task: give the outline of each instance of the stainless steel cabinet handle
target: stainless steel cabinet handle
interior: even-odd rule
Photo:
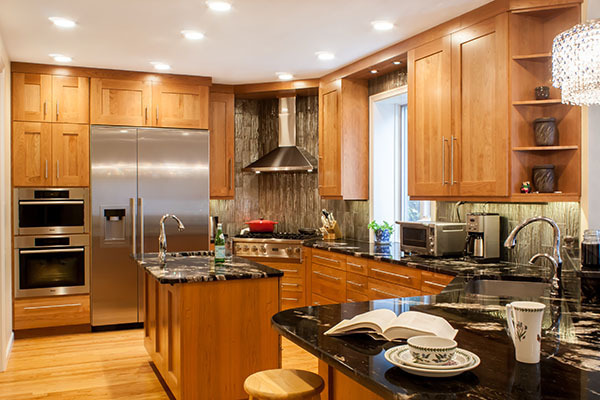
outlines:
[[[47,201],[19,201],[19,205],[71,205],[84,204],[84,200],[74,200],[70,201],[66,200],[61,200],[53,201],[49,200]]]
[[[339,263],[339,261],[337,260],[324,257],[316,255],[313,255],[313,258],[315,258],[331,262],[335,263]]]
[[[59,160],[57,160],[56,163],[56,178],[59,179],[60,177],[60,169]]]
[[[356,302],[356,301],[350,298],[347,298],[347,302]]]
[[[45,163],[45,179],[48,179],[48,161],[46,158]]]
[[[134,257],[137,256],[136,245],[137,240],[136,233],[136,209],[135,200],[134,198],[130,198],[130,210],[131,218],[132,240],[132,254]]]
[[[316,301],[315,302],[314,300],[313,305],[320,305],[320,302]]]
[[[285,286],[297,287],[300,285],[296,283],[282,283],[281,285],[282,287]]]
[[[47,101],[44,101],[43,106],[43,108],[44,120],[47,114]]]
[[[364,287],[364,284],[362,284],[351,281],[348,280],[347,283],[348,284],[359,287]]]
[[[318,271],[313,271],[313,273],[326,278],[332,279],[340,282],[341,278],[332,276],[322,273]]]
[[[280,271],[293,273],[297,273],[298,271],[299,270],[287,269],[283,269],[279,268]]]
[[[228,189],[231,190],[232,182],[232,162],[231,157],[228,161]]]
[[[57,253],[66,253],[85,252],[84,248],[65,248],[63,249],[56,249],[24,250],[20,250],[19,253],[22,254],[36,254]]]
[[[424,282],[423,280],[423,283],[439,287],[444,288],[446,287],[446,285],[430,281],[425,280]]]
[[[59,101],[57,98],[56,103],[56,117],[58,121],[59,113]]]
[[[394,297],[400,297],[399,295],[383,291],[375,288],[371,288],[372,291],[382,294]]]
[[[448,140],[444,137],[442,137],[442,185],[444,185],[448,184],[448,181],[446,181],[445,168],[446,164],[445,163],[446,156],[445,158],[445,144],[447,141]]]
[[[159,107],[157,104],[156,109],[156,123],[158,123],[159,119]]]
[[[25,307],[22,309],[26,310],[45,309],[55,308],[72,307],[78,307],[82,305],[81,303],[74,303],[70,304],[55,305],[35,306]]]
[[[284,300],[289,301],[293,301],[297,302],[300,300],[295,298],[282,297],[281,299]]]
[[[457,139],[453,136],[451,136],[451,177],[450,184],[453,185],[457,183],[454,179],[454,143]]]
[[[139,197],[141,198],[138,198],[138,205],[140,224],[140,252],[143,256],[145,248],[144,243],[144,215],[143,198]]]
[[[148,108],[146,105],[145,110],[145,121],[147,124],[148,118]]]
[[[401,278],[408,280],[412,279],[408,276],[400,274],[388,272],[383,270],[372,268],[372,271],[384,274]]]
[[[347,262],[347,265],[355,267],[362,269],[364,268],[364,266],[357,264],[349,262]]]

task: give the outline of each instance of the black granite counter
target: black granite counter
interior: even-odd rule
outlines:
[[[239,257],[231,256],[226,257],[225,262],[215,263],[214,257],[208,252],[183,252],[179,253],[168,253],[167,261],[164,266],[159,262],[156,253],[141,255],[135,260],[161,283],[177,283],[217,281],[240,279],[257,279],[284,276],[282,271]]]
[[[513,345],[506,332],[505,304],[517,298],[478,294],[469,289],[474,281],[487,278],[505,280],[541,280],[540,275],[546,272],[544,268],[506,264],[500,264],[497,268],[485,267],[483,275],[462,266],[451,268],[457,276],[441,295],[307,307],[288,310],[276,314],[272,319],[274,327],[284,336],[364,386],[386,399],[562,399],[581,399],[600,398],[600,306],[582,304],[580,296],[580,282],[574,271],[567,268],[563,273],[561,295],[553,298],[546,289],[542,295],[531,293],[519,298],[543,302],[547,305],[543,322],[542,357],[540,364],[529,365],[516,362]],[[343,319],[377,308],[387,308],[399,313],[410,310],[421,311],[446,318],[459,332],[456,338],[459,346],[475,353],[481,358],[481,365],[475,369],[453,378],[437,379],[411,375],[392,365],[384,357],[384,351],[400,343],[376,341],[365,335],[353,335],[341,337],[324,336],[323,332]]]

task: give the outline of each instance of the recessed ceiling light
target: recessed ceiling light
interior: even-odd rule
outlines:
[[[190,30],[182,30],[181,33],[186,39],[191,40],[199,40],[204,38],[204,34],[198,31]]]
[[[283,72],[278,72],[277,75],[279,79],[284,81],[291,80],[293,79],[293,75],[289,73]]]
[[[207,1],[207,4],[210,9],[214,11],[221,12],[225,12],[230,11],[231,7],[232,7],[230,3],[225,1]]]
[[[333,53],[326,51],[319,51],[315,53],[317,56],[319,60],[328,61],[326,60],[331,60],[335,58],[335,56]]]
[[[156,61],[151,61],[153,62],[149,62],[154,66],[155,69],[160,70],[167,70],[171,69],[170,65],[167,64],[162,62]]]
[[[374,29],[378,31],[385,31],[393,29],[394,25],[392,22],[387,21],[383,21],[379,20],[381,21],[374,21],[371,23]]]
[[[401,61],[394,61],[393,64],[396,65],[400,65],[401,63]]]
[[[60,54],[53,53],[48,55],[54,59],[54,61],[62,63],[71,62],[72,60],[72,58],[71,57]]]
[[[378,73],[378,70],[374,69],[369,72],[373,74],[374,74]]]
[[[55,25],[62,28],[72,28],[76,26],[76,25],[75,21],[66,18],[60,17],[49,17],[49,20],[55,24],[53,25]]]

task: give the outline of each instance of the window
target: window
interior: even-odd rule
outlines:
[[[407,100],[406,87],[396,89],[371,96],[370,103],[371,147],[371,220],[375,220],[379,223],[386,221],[392,225],[396,221],[407,221],[430,220],[432,212],[432,203],[428,201],[418,201],[410,200],[408,196],[407,177]],[[392,239],[399,242],[399,234],[396,228]]]

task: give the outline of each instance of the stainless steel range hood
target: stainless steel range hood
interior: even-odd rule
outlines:
[[[242,169],[245,172],[283,172],[302,171],[311,172],[317,170],[317,163],[314,157],[305,150],[296,146],[296,97],[279,98],[279,146],[267,154]]]

